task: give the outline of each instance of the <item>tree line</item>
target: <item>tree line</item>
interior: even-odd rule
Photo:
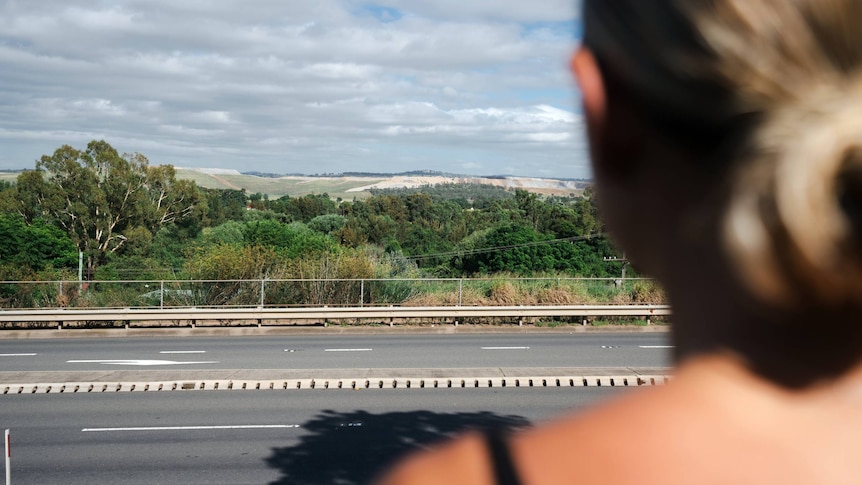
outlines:
[[[70,279],[76,276],[79,252],[83,253],[85,280],[164,279],[327,278],[452,277],[490,275],[501,273],[528,276],[551,274],[588,277],[618,276],[620,264],[603,260],[616,252],[604,235],[589,187],[582,197],[542,197],[524,190],[511,191],[490,187],[437,186],[411,190],[377,191],[367,200],[333,200],[325,193],[271,200],[264,194],[248,194],[243,190],[201,188],[190,180],[178,180],[172,165],[151,166],[142,153],[122,154],[105,141],[91,141],[84,150],[65,145],[38,160],[34,169],[20,173],[14,184],[0,184],[0,280]]]

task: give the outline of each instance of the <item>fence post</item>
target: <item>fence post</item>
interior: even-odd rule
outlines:
[[[265,277],[261,279],[260,302],[260,308],[263,308],[265,303]]]
[[[11,443],[10,430],[6,429],[4,434],[5,450],[5,481],[6,485],[11,485]]]
[[[459,278],[458,295],[458,307],[462,306],[463,290],[463,278],[461,278],[460,280]]]
[[[164,308],[164,280],[160,281],[160,309]]]
[[[360,307],[364,307],[364,279],[360,279]]]

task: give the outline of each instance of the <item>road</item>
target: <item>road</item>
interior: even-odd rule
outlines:
[[[162,483],[289,483],[294,484],[365,483],[394,457],[467,428],[486,426],[519,426],[546,419],[631,390],[618,387],[539,387],[407,389],[214,391],[17,394],[0,395],[0,427],[13,430],[13,484]],[[668,366],[670,351],[666,333],[586,333],[409,335],[378,334],[372,335],[312,335],[249,337],[161,337],[0,340],[0,381],[16,374],[34,375],[71,376],[68,382],[109,369],[111,375],[104,379],[137,380],[141,374],[157,381],[169,373],[184,373],[176,379],[192,379],[197,375],[231,375],[270,373],[277,370],[320,375],[345,370],[407,374],[457,368],[479,373],[506,367],[505,375],[547,368],[656,368]]]
[[[361,335],[239,337],[58,339],[0,340],[0,371],[78,371],[116,369],[305,369],[401,368],[568,367],[665,367],[670,365],[668,336],[664,333],[580,333],[574,334],[550,333],[544,334]]]
[[[506,389],[270,391],[225,393],[194,391],[179,393],[128,393],[89,395],[28,395],[0,396],[0,428],[12,429],[12,483],[17,484],[188,484],[207,483],[364,484],[395,457],[470,427],[518,427],[582,408],[597,401],[633,391],[616,388]]]

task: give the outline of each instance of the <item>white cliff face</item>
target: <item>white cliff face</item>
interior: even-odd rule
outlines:
[[[491,185],[508,188],[521,188],[529,190],[563,191],[568,192],[582,190],[590,182],[584,181],[550,179],[540,178],[518,177],[490,178],[478,177],[416,176],[393,176],[382,181],[348,190],[348,192],[359,192],[373,189],[412,188],[430,185],[447,184],[480,184]]]

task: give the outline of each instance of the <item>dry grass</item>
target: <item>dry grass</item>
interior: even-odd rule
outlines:
[[[460,303],[457,291],[424,293],[415,294],[402,304],[406,306],[452,306],[460,304],[466,306],[564,305],[605,304],[666,304],[665,295],[659,286],[649,281],[635,281],[627,284],[624,289],[607,288],[598,293],[581,284],[566,284],[548,287],[540,287],[516,284],[510,281],[501,280],[491,282],[486,288],[468,287],[463,288]]]
[[[491,286],[488,293],[488,299],[492,305],[508,306],[515,305],[521,305],[530,304],[524,301],[529,294],[525,295],[521,292],[510,282],[494,282]]]
[[[447,294],[429,293],[417,294],[409,296],[402,304],[403,306],[412,307],[444,306]]]
[[[573,294],[572,292],[562,288],[557,287],[555,288],[542,288],[537,291],[535,297],[538,304],[547,305],[569,305],[578,303],[577,295]]]

